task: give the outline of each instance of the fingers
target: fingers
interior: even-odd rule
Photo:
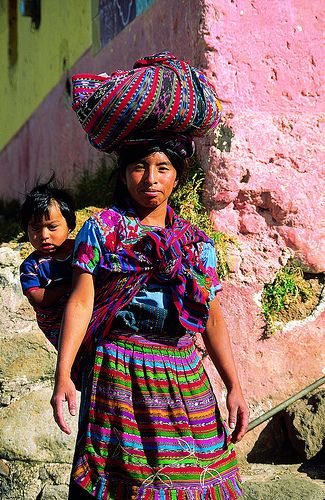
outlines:
[[[71,381],[70,387],[65,389],[63,387],[55,388],[53,395],[51,399],[51,404],[53,409],[53,413],[54,419],[57,424],[61,430],[67,434],[71,434],[71,430],[64,417],[64,404],[67,400],[70,414],[73,416],[76,414],[76,394],[74,386]]]
[[[76,414],[76,402],[75,398],[72,398],[68,399],[68,407],[70,415],[75,416]]]
[[[234,411],[230,411],[229,414],[228,424],[231,430],[234,430],[236,426],[237,419],[236,412]]]
[[[235,443],[239,442],[244,436],[247,430],[248,425],[248,421],[249,415],[248,408],[239,408],[237,414],[235,425],[232,427],[230,423],[229,426],[235,430],[232,433],[232,442]],[[234,421],[232,419],[232,426]]]
[[[71,434],[71,430],[67,423],[65,421],[63,413],[63,404],[66,400],[63,400],[59,397],[55,397],[51,399],[51,404],[53,408],[53,416],[55,421],[61,430],[67,434]]]

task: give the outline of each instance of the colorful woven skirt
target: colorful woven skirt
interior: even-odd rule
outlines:
[[[221,419],[213,391],[191,337],[187,334],[176,341],[166,337],[158,339],[135,335],[129,336],[124,332],[116,332],[97,347],[91,390],[89,409],[85,425],[81,425],[72,476],[75,482],[97,499],[110,500],[216,500],[235,499],[242,496],[236,458],[229,436]]]

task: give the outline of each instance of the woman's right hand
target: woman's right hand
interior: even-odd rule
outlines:
[[[67,401],[69,412],[73,417],[76,413],[76,391],[75,386],[70,377],[71,370],[79,348],[86,333],[88,325],[92,315],[94,300],[94,279],[92,275],[83,271],[82,269],[75,269],[73,272],[73,289],[64,312],[61,329],[57,362],[55,385],[51,401],[55,421],[63,432],[70,434],[71,430],[65,421],[63,411],[63,403]]]
[[[56,381],[53,393],[51,400],[51,404],[53,409],[53,415],[55,421],[62,431],[69,435],[71,434],[71,430],[69,426],[66,422],[64,418],[63,403],[67,402],[70,415],[75,416],[76,414],[76,391],[75,386],[70,377],[66,377],[68,378],[59,379]]]

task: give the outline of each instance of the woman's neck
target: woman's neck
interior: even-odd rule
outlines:
[[[158,206],[154,208],[149,208],[136,206],[136,211],[141,224],[149,226],[165,227],[166,223],[167,203]]]

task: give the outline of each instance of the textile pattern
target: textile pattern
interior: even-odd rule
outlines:
[[[86,334],[74,364],[72,376],[77,385],[83,357],[93,350],[95,344],[109,333],[114,318],[118,312],[130,303],[142,286],[153,278],[158,282],[171,284],[174,303],[182,326],[193,333],[204,332],[209,310],[209,302],[220,287],[217,276],[215,266],[207,265],[207,253],[212,252],[216,264],[216,258],[213,243],[204,232],[177,216],[172,209],[168,207],[166,229],[142,225],[131,207],[124,209],[115,207],[95,214],[87,221],[76,238],[74,259],[73,264],[96,276],[96,289],[94,311]]]
[[[127,336],[124,332],[116,331],[98,345],[96,351],[88,423],[79,437],[73,473],[73,480],[97,499],[108,500],[142,499],[153,500],[184,499],[225,500],[236,499],[242,494],[235,455],[226,427],[220,417],[215,397],[190,335],[180,337],[176,346],[167,345],[168,341],[139,334]]]
[[[220,120],[221,108],[214,87],[199,69],[191,67],[187,62],[179,60],[168,51],[138,60],[131,71],[117,71],[108,76],[89,74],[77,74],[72,78],[73,108],[92,145],[101,150],[110,152],[129,145],[145,142],[153,137],[157,140],[161,136],[181,134],[191,142],[191,136],[204,136],[215,128]]]
[[[20,267],[20,281],[24,295],[28,295],[31,291],[39,288],[50,289],[64,285],[69,285],[71,288],[72,274],[72,254],[64,259],[58,259],[50,255],[43,255],[38,251],[34,251],[23,261]],[[70,292],[66,292],[53,306],[45,307],[34,306],[38,326],[53,346],[57,349],[62,318],[63,314]]]

